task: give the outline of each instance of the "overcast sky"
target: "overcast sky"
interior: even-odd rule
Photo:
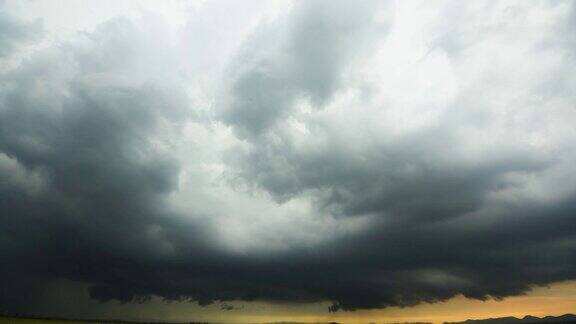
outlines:
[[[97,303],[120,305],[114,316],[166,300],[228,312],[252,305],[315,307],[314,312],[350,312],[434,304],[457,296],[461,299],[494,300],[525,294],[534,287],[576,279],[576,3],[572,1],[439,1],[249,0],[166,1],[0,0],[0,287],[0,311],[101,317],[107,314],[73,306],[76,298]]]

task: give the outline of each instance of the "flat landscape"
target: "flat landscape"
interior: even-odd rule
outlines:
[[[86,323],[88,322],[78,321],[55,320],[41,319],[18,318],[10,317],[0,317],[0,324],[69,324]]]
[[[90,324],[125,324],[129,323],[134,324],[150,324],[154,323],[159,324],[159,323],[166,324],[176,324],[171,322],[144,322],[132,321],[110,320],[79,320],[57,319],[31,318],[12,317],[6,316],[0,316],[0,324]],[[196,323],[194,322],[179,322],[178,324],[191,323]]]

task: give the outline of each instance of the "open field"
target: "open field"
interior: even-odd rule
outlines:
[[[84,324],[89,323],[89,322],[77,321],[52,320],[44,319],[34,319],[24,318],[4,317],[0,317],[0,324],[78,324],[82,323]],[[96,322],[91,322],[92,323],[98,323]]]
[[[127,321],[123,321],[101,320],[77,320],[55,319],[31,318],[18,317],[2,316],[0,314],[0,324],[129,324],[135,324],[154,323],[152,322],[143,322]],[[172,323],[166,322],[165,324],[170,324]],[[182,322],[177,324],[183,324]]]

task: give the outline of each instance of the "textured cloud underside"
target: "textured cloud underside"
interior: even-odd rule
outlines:
[[[377,308],[442,301],[459,294],[476,299],[499,298],[525,293],[533,286],[576,278],[576,135],[575,4],[570,1],[401,1],[261,1],[209,1],[188,10],[183,24],[150,12],[137,17],[107,17],[87,30],[59,35],[38,22],[10,13],[11,2],[1,2],[0,23],[0,252],[3,262],[0,272],[0,310],[34,311],[36,295],[49,283],[63,278],[91,285],[90,296],[97,300],[139,301],[156,294],[169,300],[191,299],[203,305],[216,301],[251,300],[303,302],[332,301],[332,311]]]

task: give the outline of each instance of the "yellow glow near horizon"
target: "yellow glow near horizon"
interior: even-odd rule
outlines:
[[[305,311],[298,312],[299,307],[287,306],[284,312],[275,311],[276,314],[238,314],[230,316],[223,314],[222,320],[233,322],[265,322],[288,321],[317,322],[335,321],[345,323],[358,323],[425,322],[441,323],[445,321],[463,321],[467,319],[481,319],[485,318],[511,316],[522,317],[526,315],[543,316],[552,315],[556,316],[576,311],[576,281],[553,284],[549,287],[537,287],[526,295],[507,298],[501,301],[491,300],[483,301],[467,299],[461,295],[445,302],[433,304],[424,304],[409,308],[399,308],[395,307],[379,310],[369,310],[350,312],[339,312],[334,314],[322,313],[313,314]]]
[[[442,303],[424,304],[409,308],[394,307],[383,309],[330,313],[326,312],[329,303],[295,304],[296,303],[284,304],[261,302],[236,302],[226,303],[236,307],[230,311],[222,310],[218,303],[205,307],[201,307],[194,303],[180,302],[165,303],[158,297],[145,304],[122,304],[115,302],[100,304],[88,298],[85,290],[72,282],[59,282],[47,296],[46,313],[67,316],[66,311],[73,309],[82,311],[86,318],[102,318],[102,314],[106,314],[105,318],[122,318],[136,320],[181,321],[197,321],[227,323],[309,322],[371,323],[424,322],[441,323],[445,321],[463,321],[467,319],[478,319],[509,316],[522,317],[526,315],[543,316],[552,315],[556,316],[576,312],[576,280],[551,285],[550,287],[537,287],[526,295],[507,298],[502,301],[490,300],[486,301],[472,300],[459,296]],[[56,305],[49,302],[60,294],[69,294],[72,290],[76,292],[67,307],[61,309]]]
[[[411,308],[391,308],[379,310],[345,313],[339,316],[340,321],[344,322],[409,322],[422,321],[438,323],[446,321],[462,321],[468,319],[477,319],[510,316],[522,317],[526,315],[542,316],[563,314],[576,311],[576,281],[553,284],[549,287],[537,287],[526,295],[507,298],[501,301],[491,300],[486,301],[472,300],[459,296],[446,302],[433,304],[424,304]]]

